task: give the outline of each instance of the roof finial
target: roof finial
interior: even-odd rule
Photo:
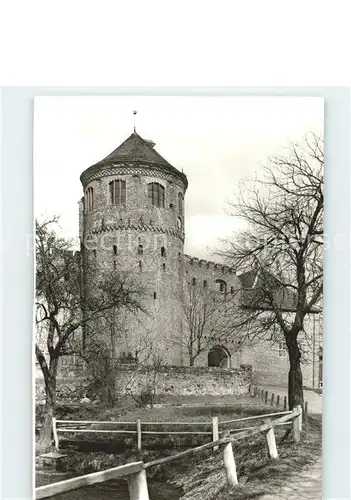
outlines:
[[[135,116],[137,113],[137,111],[135,110],[133,110],[134,122],[134,127],[133,125],[134,133],[136,133],[136,121]]]

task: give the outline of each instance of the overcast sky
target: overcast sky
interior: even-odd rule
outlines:
[[[79,178],[82,171],[103,158],[112,151],[133,132],[133,109],[137,110],[136,121],[137,132],[144,138],[153,140],[156,144],[155,149],[173,165],[187,175],[190,184],[185,199],[186,232],[185,253],[204,258],[211,258],[211,250],[218,246],[218,239],[229,237],[233,230],[238,227],[238,221],[226,214],[227,202],[233,195],[240,180],[254,174],[268,155],[275,154],[290,140],[300,140],[308,131],[323,132],[324,103],[322,98],[244,97],[41,97],[35,98],[34,126],[35,217],[48,217],[59,213],[62,233],[67,238],[78,238],[78,201],[83,194]]]

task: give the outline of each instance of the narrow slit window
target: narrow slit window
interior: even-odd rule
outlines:
[[[192,278],[192,285],[195,286],[196,284],[196,278]]]
[[[207,282],[205,279],[203,282],[203,287],[206,288],[207,288]]]
[[[114,255],[117,255],[117,245],[113,245],[113,251]]]
[[[93,253],[94,258],[96,258],[97,254],[96,250],[94,248]]]
[[[162,267],[162,268],[165,273],[166,269],[166,264],[164,263],[163,262]]]
[[[155,291],[153,294],[153,298],[156,299],[157,298],[157,294]]]
[[[143,268],[142,263],[143,262],[139,261],[139,271],[142,272]]]
[[[180,214],[183,214],[183,195],[182,193],[178,193],[178,210]]]
[[[165,247],[161,247],[161,257],[166,257],[166,251]]]
[[[137,250],[138,255],[143,255],[143,245],[139,244],[141,245],[138,245],[138,252]]]

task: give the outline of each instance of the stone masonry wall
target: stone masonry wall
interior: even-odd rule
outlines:
[[[145,355],[159,356],[164,364],[182,364],[182,349],[178,346],[169,344],[169,339],[180,334],[182,327],[182,314],[180,300],[183,271],[184,210],[178,203],[178,195],[184,196],[186,187],[178,177],[169,173],[163,175],[159,169],[148,166],[140,168],[135,165],[116,165],[99,170],[84,188],[92,187],[94,191],[94,209],[88,213],[81,207],[80,234],[83,241],[86,283],[86,294],[93,293],[95,284],[99,279],[98,273],[101,268],[115,273],[127,271],[135,283],[139,283],[143,289],[141,301],[146,313],[134,314],[127,314],[119,320],[120,337],[116,343],[116,354],[141,352]],[[117,206],[109,204],[109,182],[120,178],[126,182],[126,204]],[[150,206],[148,200],[148,185],[152,182],[157,182],[165,188],[165,207]],[[96,275],[88,279],[87,270],[91,273],[95,265],[97,269]],[[104,329],[96,326],[95,331]]]
[[[246,393],[251,382],[251,372],[243,369],[228,369],[200,367],[161,366],[155,375],[156,395],[194,396],[217,395],[238,395]],[[130,365],[122,365],[119,370],[116,382],[118,394],[123,395],[133,394],[138,396],[152,382],[154,374],[151,367],[137,367]],[[88,379],[81,374],[76,374],[72,372],[66,374],[64,379],[60,378],[57,385],[58,399],[62,401],[75,391],[78,399],[84,396],[84,390],[88,385]],[[37,371],[36,384],[36,403],[43,403],[45,399],[44,381],[41,374]]]
[[[248,392],[248,387],[251,382],[251,372],[238,369],[228,369],[201,367],[195,367],[164,366],[156,373],[155,382],[157,395],[239,395]],[[133,393],[139,393],[144,390],[153,377],[153,372],[146,367],[136,368],[125,366],[119,372],[117,382],[118,392],[121,394],[126,394],[130,391]]]

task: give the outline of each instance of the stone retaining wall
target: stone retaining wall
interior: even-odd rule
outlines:
[[[117,374],[116,384],[118,394],[125,395],[131,394],[137,395],[155,386],[157,395],[193,396],[212,395],[239,395],[248,392],[248,387],[252,380],[252,371],[243,369],[221,369],[223,368],[162,366],[155,371],[152,367],[137,367],[130,365],[122,365]],[[73,371],[65,379],[59,378],[57,383],[58,399],[62,400],[69,399],[71,391],[75,391],[78,399],[83,396],[84,388],[88,386],[88,378],[80,374],[72,375]],[[36,382],[36,402],[43,402],[45,395],[43,378],[37,377]]]
[[[251,372],[246,370],[238,369],[229,369],[202,367],[188,367],[164,366],[155,371],[150,367],[133,367],[125,366],[118,372],[117,383],[117,389],[120,394],[128,394],[129,391],[134,394],[138,394],[155,383],[156,390],[156,394],[161,395],[238,395],[248,392],[248,387],[251,381]]]

